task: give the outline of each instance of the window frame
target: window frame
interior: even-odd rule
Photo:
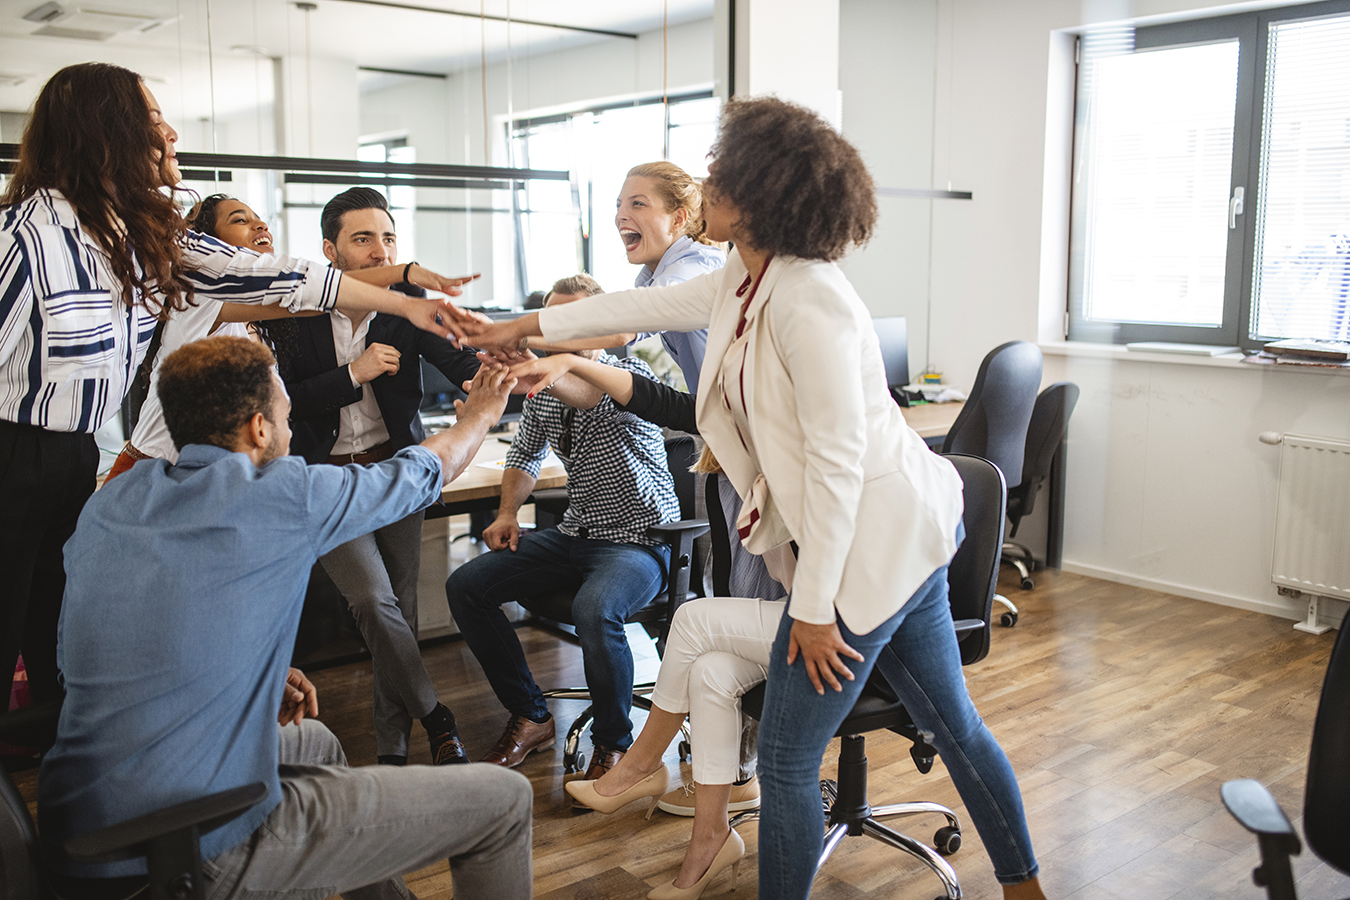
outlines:
[[[1237,91],[1234,114],[1233,150],[1228,197],[1232,198],[1235,187],[1244,187],[1244,210],[1237,218],[1238,226],[1229,230],[1225,261],[1223,316],[1219,327],[1086,320],[1083,315],[1083,260],[1087,210],[1085,192],[1076,189],[1080,165],[1091,164],[1083,158],[1085,98],[1080,95],[1083,66],[1081,59],[1076,67],[1070,212],[1067,318],[1068,340],[1121,344],[1139,341],[1159,341],[1239,347],[1244,350],[1257,350],[1272,337],[1251,337],[1258,212],[1261,202],[1262,150],[1270,27],[1273,23],[1350,14],[1350,0],[1323,0],[1251,12],[1136,27],[1134,52],[1233,40],[1238,40]]]
[[[715,98],[718,94],[711,88],[681,91],[667,96],[655,94],[628,101],[593,104],[557,113],[513,119],[505,123],[508,145],[520,139],[524,146],[522,152],[527,162],[529,158],[529,132],[540,126],[567,123],[582,116],[598,114],[613,110],[663,104],[673,107],[681,103]],[[594,182],[588,177],[583,200],[578,171],[573,171],[570,184],[575,208],[579,271],[591,274],[594,267],[594,240],[591,232],[596,217]],[[515,243],[517,292],[522,303],[529,289],[524,246],[524,217],[534,212],[521,202],[520,190],[512,190],[512,216],[516,238]],[[668,113],[663,124],[666,147],[670,144],[669,133],[680,126],[672,124]]]

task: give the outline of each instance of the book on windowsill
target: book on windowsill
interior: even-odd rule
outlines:
[[[1344,369],[1350,369],[1350,361],[1342,361],[1291,354],[1277,354],[1263,350],[1255,354],[1244,357],[1243,362],[1259,365],[1299,366]]]
[[[1315,339],[1288,339],[1264,344],[1263,352],[1272,354],[1284,361],[1295,362],[1300,358],[1309,362],[1343,363],[1350,360],[1350,342]]]

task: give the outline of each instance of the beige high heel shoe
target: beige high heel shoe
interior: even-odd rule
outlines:
[[[582,780],[565,783],[565,791],[576,800],[596,811],[608,814],[616,811],[634,800],[650,797],[652,801],[645,818],[649,820],[656,807],[656,802],[668,789],[668,772],[663,764],[662,766],[618,795],[610,796],[600,795],[595,788],[596,780]]]
[[[737,832],[732,829],[723,845],[702,877],[694,884],[686,888],[675,887],[674,880],[649,892],[647,900],[698,900],[719,873],[729,866],[732,867],[731,890],[735,890],[740,865],[745,854],[745,844]]]

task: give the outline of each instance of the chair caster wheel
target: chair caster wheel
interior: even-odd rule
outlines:
[[[1028,577],[1021,580],[1020,585],[1023,590],[1030,590],[1034,588],[1034,580]]]
[[[1018,614],[1014,612],[1004,612],[1001,617],[1001,622],[1002,626],[1011,628],[1011,627],[1015,626],[1018,620]]]
[[[585,754],[579,752],[569,761],[566,755],[564,755],[564,769],[565,773],[575,773],[584,771],[586,764],[586,758]]]
[[[934,836],[934,848],[942,857],[950,856],[959,850],[961,846],[961,833],[957,828],[950,826],[944,826],[937,831]]]

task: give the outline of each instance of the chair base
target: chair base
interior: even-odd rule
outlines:
[[[1031,576],[1031,572],[1041,568],[1031,550],[1022,544],[1011,541],[1007,541],[1002,544],[1001,561],[1016,567],[1020,577],[1020,586],[1026,591],[1034,588],[1034,581]]]
[[[571,722],[564,740],[563,764],[565,774],[585,771],[587,759],[584,753],[580,751],[580,737],[593,720],[593,706],[588,706]],[[589,700],[591,696],[588,687],[572,687],[542,691],[544,699],[578,699]],[[633,685],[632,706],[648,711],[653,707],[649,695],[654,691],[654,682]],[[687,762],[689,756],[688,750],[691,740],[687,718],[681,726],[680,759]]]
[[[1001,624],[1005,627],[1012,627],[1016,625],[1019,614],[1017,608],[1012,602],[1002,595],[995,594],[993,598],[994,602],[998,603],[1005,607],[1009,611],[1003,613],[1000,618]]]
[[[943,857],[957,851],[961,844],[961,827],[959,819],[949,808],[933,802],[910,802],[871,807],[867,801],[867,767],[864,738],[859,735],[843,736],[839,762],[839,781],[827,780],[819,782],[827,825],[822,850],[816,866],[817,874],[835,850],[847,836],[866,836],[906,853],[926,865],[942,882],[945,900],[960,900],[962,893],[956,873]],[[941,814],[948,822],[934,834],[935,847],[931,847],[882,823],[880,819],[921,814]],[[733,828],[760,817],[760,809],[739,813],[729,821]]]

